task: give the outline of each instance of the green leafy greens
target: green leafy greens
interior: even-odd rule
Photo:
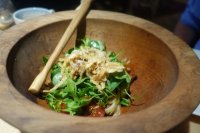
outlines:
[[[84,109],[92,103],[94,103],[104,108],[105,109],[111,106],[113,99],[117,99],[118,106],[130,106],[133,100],[129,92],[130,92],[129,87],[130,89],[131,78],[124,68],[122,71],[117,71],[110,73],[105,73],[104,78],[106,75],[105,87],[100,91],[97,86],[88,75],[84,72],[82,75],[78,75],[72,76],[73,69],[69,69],[70,67],[63,67],[61,66],[67,62],[61,61],[57,61],[52,67],[50,72],[51,78],[51,82],[54,89],[49,87],[48,93],[44,93],[43,95],[50,107],[54,110],[58,112],[63,112],[68,113],[71,115],[84,115]],[[88,49],[93,48],[106,53],[109,61],[119,63],[116,65],[124,65],[120,61],[117,56],[114,52],[106,52],[105,46],[103,42],[95,40],[92,40],[88,38],[83,38],[80,47],[75,47],[69,50],[65,53],[65,57],[67,57],[77,50],[83,49],[84,48]],[[47,57],[43,57],[43,62],[46,63],[48,59]],[[116,112],[108,112],[107,115],[113,114]],[[113,110],[116,111],[117,107]]]

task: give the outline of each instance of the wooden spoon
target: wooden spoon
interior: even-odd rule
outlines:
[[[76,29],[83,17],[85,16],[89,9],[90,5],[92,1],[93,0],[82,0],[81,4],[80,5],[77,9],[77,13],[72,20],[69,25],[59,42],[56,47],[49,59],[42,71],[38,74],[30,86],[28,90],[29,91],[34,94],[35,94],[39,93],[40,89],[42,86],[47,76],[47,75],[51,68],[53,64],[56,60],[59,55],[65,46],[66,44],[69,40],[73,33]]]

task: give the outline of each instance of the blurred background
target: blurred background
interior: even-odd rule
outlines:
[[[122,0],[95,0],[95,1],[92,6],[92,9],[105,10],[120,12],[133,15],[149,20],[162,26],[172,31],[173,31],[174,28],[177,22],[187,3],[187,0]],[[4,9],[8,9],[12,12],[19,9],[27,7],[33,7],[33,6],[49,8],[49,9],[53,9],[56,11],[70,10],[75,9],[80,2],[79,0],[0,0],[0,10]]]

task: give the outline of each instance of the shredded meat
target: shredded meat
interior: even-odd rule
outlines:
[[[93,48],[79,48],[81,49],[72,51],[72,53],[66,56],[63,60],[64,60],[66,64],[65,63],[66,66],[69,70],[71,76],[74,80],[77,76],[82,76],[84,73],[89,77],[91,82],[96,85],[98,90],[101,92],[105,87],[105,83],[107,79],[107,75],[110,73],[121,72],[125,69],[123,65],[121,63],[115,62],[111,62],[105,51],[103,51]]]

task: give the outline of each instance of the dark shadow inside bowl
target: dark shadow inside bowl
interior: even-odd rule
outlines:
[[[88,19],[86,23],[86,36],[91,38],[100,40],[104,41],[109,51],[121,52],[120,59],[126,58],[129,59],[131,62],[129,66],[133,72],[137,75],[137,79],[131,86],[131,91],[133,96],[137,97],[134,103],[134,105],[124,110],[124,112],[133,112],[142,110],[155,104],[167,96],[174,87],[176,83],[178,75],[178,71],[177,62],[173,54],[166,44],[158,38],[152,34],[132,25],[127,24],[119,22],[109,20],[95,19]],[[24,37],[20,39],[12,49],[8,56],[7,63],[7,71],[10,79],[12,83],[19,92],[26,97],[32,101],[36,103],[36,97],[28,92],[27,90],[36,75],[39,73],[41,66],[43,66],[42,57],[45,55],[50,55],[53,50],[64,32],[69,21],[59,21],[61,22],[52,23],[36,30],[28,34]],[[69,42],[66,46],[65,50],[73,46],[75,41],[76,35],[74,34]]]

